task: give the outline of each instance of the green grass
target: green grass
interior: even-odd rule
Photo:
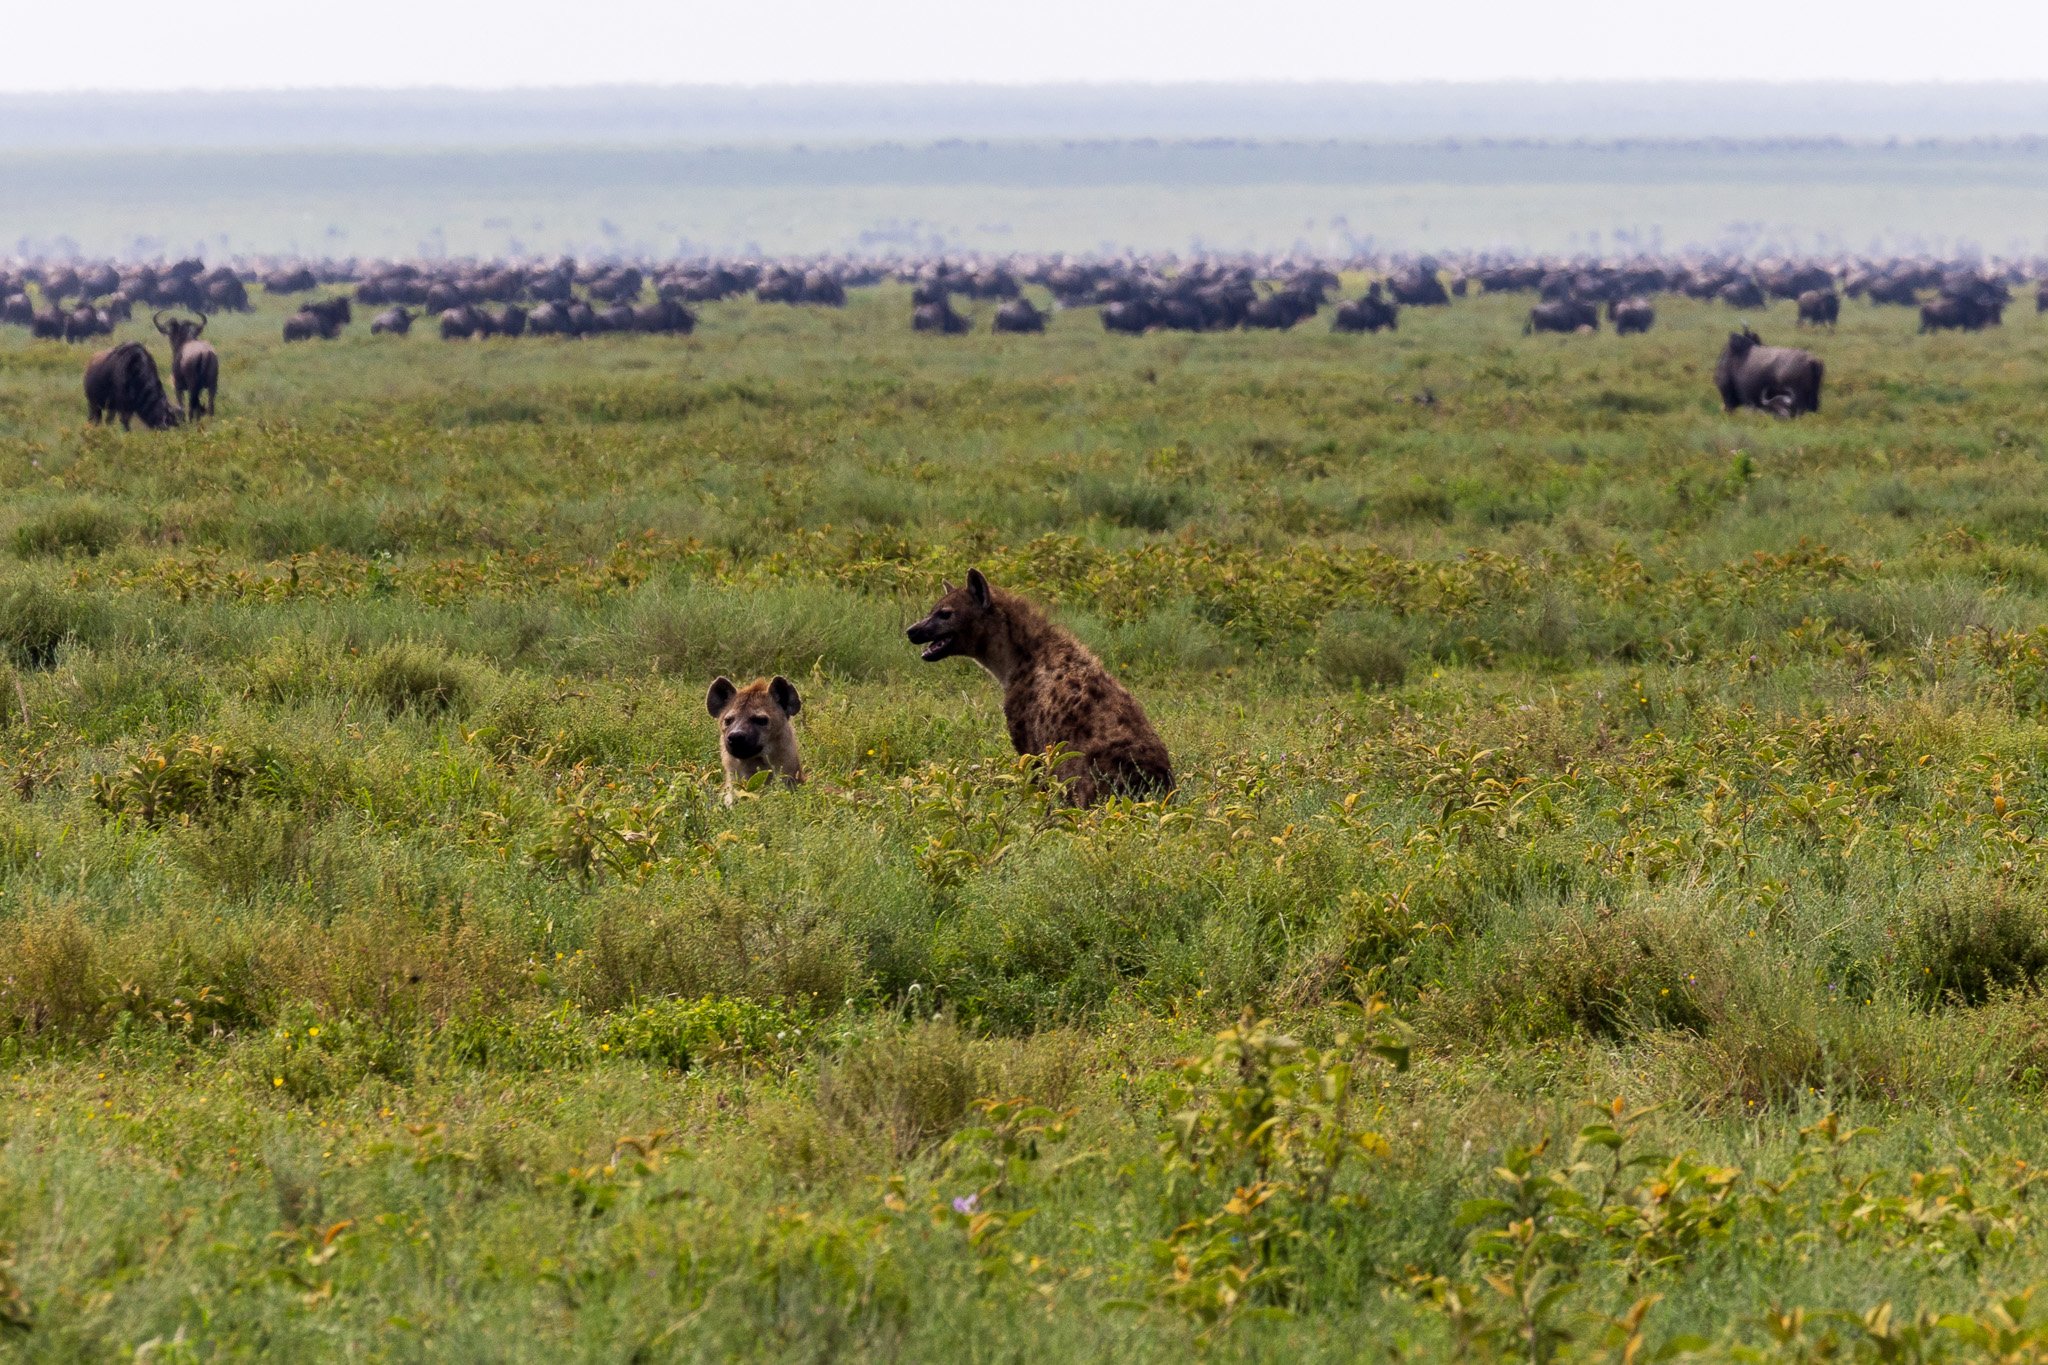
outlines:
[[[1669,301],[1648,338],[1520,338],[1518,299],[1407,313],[1396,336],[1104,336],[1090,312],[1060,314],[1045,338],[913,337],[902,289],[832,312],[713,305],[695,336],[445,345],[426,336],[282,347],[278,310],[220,320],[221,418],[164,435],[85,428],[77,351],[0,336],[0,879],[0,1225],[5,1350],[19,1358],[790,1359],[1356,1358],[1362,1341],[1418,1357],[1619,1358],[1626,1346],[1875,1359],[1914,1332],[1923,1358],[1983,1358],[1992,1297],[2048,1279],[2031,1173],[2045,1139],[2048,753],[2048,330],[2026,315],[1983,337],[1917,337],[1907,312],[1853,306],[1829,336],[1824,413],[1793,424],[1721,412],[1707,379],[1729,312]],[[1181,789],[1168,803],[1059,811],[1009,753],[992,684],[967,664],[923,665],[899,632],[971,565],[1053,607],[1130,682],[1173,748]],[[707,682],[779,671],[799,683],[809,788],[722,803]],[[1795,339],[1785,304],[1754,320],[1771,341]]]

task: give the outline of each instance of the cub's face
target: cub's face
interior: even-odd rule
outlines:
[[[979,570],[970,570],[967,584],[956,588],[949,587],[927,616],[906,630],[909,641],[922,646],[921,657],[925,662],[935,662],[958,655],[977,657],[992,611],[992,599],[988,583]]]
[[[714,680],[707,694],[707,711],[718,720],[723,754],[742,761],[759,758],[790,731],[790,718],[801,710],[801,701],[795,688],[786,678],[758,679],[742,688],[723,676]]]

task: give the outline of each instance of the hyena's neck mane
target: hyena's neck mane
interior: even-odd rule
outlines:
[[[1055,659],[1087,652],[1075,636],[1048,619],[1032,602],[1000,590],[993,595],[993,620],[975,657],[1000,685],[1008,686],[1023,673],[1040,668]]]

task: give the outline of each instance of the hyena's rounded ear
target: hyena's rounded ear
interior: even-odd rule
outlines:
[[[770,695],[777,705],[790,717],[800,713],[802,703],[796,687],[786,678],[778,675],[771,680],[769,689]]]
[[[967,586],[977,607],[988,607],[991,601],[991,592],[989,583],[979,569],[969,569],[967,580]]]
[[[737,686],[728,678],[721,675],[712,682],[707,694],[706,702],[708,713],[714,717],[720,716],[737,694]]]

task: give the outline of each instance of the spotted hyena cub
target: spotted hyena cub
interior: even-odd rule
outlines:
[[[979,570],[972,570],[964,587],[948,587],[929,615],[908,629],[910,642],[923,645],[922,658],[929,663],[959,655],[979,663],[1003,687],[1003,707],[1010,738],[1018,754],[1036,754],[1061,744],[1072,756],[1057,769],[1071,800],[1085,806],[1107,794],[1154,795],[1171,788],[1173,780],[1168,751],[1139,704],[1080,641],[1020,596],[993,588]]]
[[[719,721],[725,782],[725,803],[733,804],[736,789],[764,770],[773,769],[789,787],[805,780],[792,719],[802,708],[797,689],[786,678],[758,679],[741,688],[722,675],[712,682],[706,700],[708,712]]]

